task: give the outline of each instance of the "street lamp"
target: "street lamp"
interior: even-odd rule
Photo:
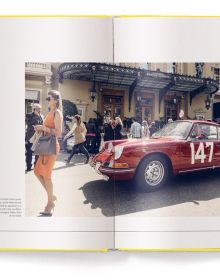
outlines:
[[[90,90],[90,98],[93,103],[95,101],[97,92],[96,91],[95,74],[96,67],[94,64],[92,67],[92,76],[93,80],[92,87]]]
[[[211,106],[211,100],[210,96],[211,97],[210,93],[211,89],[210,86],[211,82],[209,77],[206,81],[207,89],[207,95],[205,101],[204,99],[206,109],[209,110]]]
[[[97,94],[96,89],[95,80],[93,80],[93,84],[91,89],[90,90],[90,98],[92,102],[94,102],[96,98],[96,92]]]
[[[172,69],[174,75],[176,72],[176,63],[174,61],[172,64]]]

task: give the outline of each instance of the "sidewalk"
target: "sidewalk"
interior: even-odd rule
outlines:
[[[103,185],[103,188],[109,188],[100,175],[99,175],[91,168],[89,164],[84,165],[85,157],[82,155],[75,155],[72,160],[71,163],[75,162],[76,164],[65,165],[64,159],[68,157],[68,154],[60,153],[57,161],[56,161],[52,176],[54,185],[54,193],[57,197],[56,205],[55,207],[53,216],[73,217],[77,217],[81,216],[86,217],[103,217],[103,213],[99,207],[95,207],[89,203],[88,199],[85,197],[83,189],[91,196],[97,195],[97,198],[101,202],[102,198],[99,199],[99,193],[94,193],[93,190],[97,190],[97,188],[93,188],[94,184]],[[38,180],[35,176],[33,171],[32,171],[25,174],[26,188],[26,216],[38,216],[39,212],[43,210],[47,202],[47,197],[45,191]],[[109,204],[109,209],[113,206]],[[111,201],[108,202],[111,204]]]

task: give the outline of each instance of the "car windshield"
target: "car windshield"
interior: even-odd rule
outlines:
[[[178,122],[173,122],[169,123],[161,129],[152,135],[152,138],[169,137],[171,137],[179,139],[186,139],[191,129],[192,125],[192,123],[184,121],[176,121]]]

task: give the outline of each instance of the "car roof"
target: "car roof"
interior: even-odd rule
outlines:
[[[207,120],[193,120],[188,119],[184,120],[178,120],[175,122],[190,122],[194,124],[197,123],[207,124],[210,125],[210,124],[220,127],[220,124],[217,123],[210,120],[211,121]]]

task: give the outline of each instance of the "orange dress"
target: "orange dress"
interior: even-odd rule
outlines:
[[[58,141],[57,139],[56,148],[56,155],[40,155],[35,166],[34,171],[35,175],[40,175],[44,177],[44,178],[51,179],[52,170],[53,168],[59,152],[60,148]],[[55,127],[54,116],[55,118],[54,112],[49,112],[44,121],[44,126],[54,129]]]

